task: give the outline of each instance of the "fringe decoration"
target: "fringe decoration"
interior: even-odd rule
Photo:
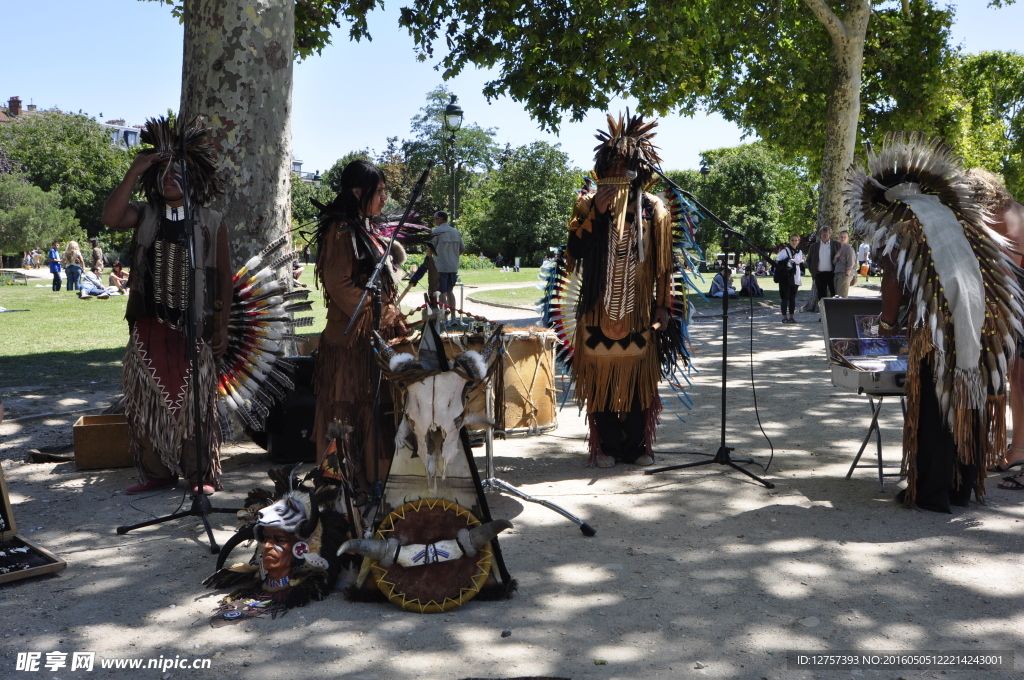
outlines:
[[[925,359],[932,349],[927,334],[922,329],[911,333],[905,384],[907,411],[904,425],[903,448],[903,457],[901,465],[901,475],[907,478],[908,484],[905,496],[905,505],[912,508],[916,497],[917,477],[917,455],[918,447],[917,438],[920,414],[921,392],[922,387],[920,369],[921,361]],[[928,385],[926,389],[935,389],[935,385]]]
[[[649,343],[644,353],[637,357],[605,357],[577,356],[574,365],[576,375],[575,386],[575,396],[577,404],[593,412],[606,411],[629,411],[635,395],[639,395],[641,408],[648,408],[651,403],[651,395],[656,393],[660,372],[653,344]]]
[[[138,460],[144,448],[142,442],[148,441],[164,466],[179,476],[184,476],[181,464],[185,443],[194,437],[194,421],[193,390],[195,386],[190,369],[186,381],[181,406],[176,415],[167,408],[163,389],[149,370],[136,326],[133,326],[124,357],[122,376],[125,414],[140,481],[144,483],[150,481],[143,472]],[[202,344],[199,350],[199,381],[203,404],[203,413],[207,414],[204,430],[207,440],[207,446],[203,456],[207,463],[207,478],[219,487],[220,472],[219,451],[220,424],[215,402],[216,373],[212,352],[208,345]]]
[[[660,416],[663,409],[663,403],[659,396],[656,392],[653,396],[651,405],[646,412],[646,417],[644,439],[644,444],[647,454],[656,459],[653,449],[656,439],[657,428],[661,420]]]

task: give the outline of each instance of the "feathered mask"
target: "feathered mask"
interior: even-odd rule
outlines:
[[[168,156],[168,162],[152,164],[142,175],[140,181],[147,201],[158,202],[162,199],[161,186],[168,172],[173,172],[180,177],[183,169],[187,171],[187,181],[191,201],[196,205],[205,205],[222,192],[219,181],[216,176],[215,149],[208,137],[208,130],[197,115],[182,126],[179,118],[172,124],[167,118],[162,116],[156,119],[148,119],[140,135],[141,141],[152,146],[139,152],[143,154],[163,154]],[[185,158],[181,158],[183,146]]]
[[[654,176],[653,168],[662,161],[657,152],[658,148],[650,142],[656,134],[653,130],[659,123],[656,119],[645,121],[641,115],[630,115],[628,108],[624,117],[621,113],[616,120],[611,114],[607,114],[608,131],[600,130],[595,137],[602,143],[595,147],[595,170],[600,177],[607,176],[607,171],[619,160],[624,162],[628,171],[636,172],[645,185]]]

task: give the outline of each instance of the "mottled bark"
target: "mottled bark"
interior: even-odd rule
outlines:
[[[827,226],[834,230],[845,228],[849,220],[843,207],[842,194],[847,169],[853,161],[858,129],[864,46],[871,7],[870,0],[846,0],[845,14],[841,19],[821,0],[803,0],[828,30],[833,42],[833,55],[831,67],[831,85],[827,105],[827,118],[819,190],[818,229]]]
[[[219,152],[220,172],[226,193],[210,206],[224,214],[236,267],[290,228],[291,135],[290,131],[294,32],[294,0],[186,0],[184,16],[185,29],[181,103],[181,116],[203,115],[212,130],[212,138]]]

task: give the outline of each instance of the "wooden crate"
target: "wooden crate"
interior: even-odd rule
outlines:
[[[6,567],[16,563],[26,563],[32,565],[27,568],[14,570],[0,574],[0,584],[62,570],[67,567],[67,563],[43,548],[17,534],[17,526],[10,501],[2,468],[0,468],[0,551],[8,553],[0,558],[0,567]],[[26,552],[11,553],[12,548],[18,550],[28,548]]]
[[[73,427],[73,434],[76,469],[81,470],[104,468],[129,467],[135,465],[131,451],[129,434],[126,420],[123,414],[115,415],[81,416]]]

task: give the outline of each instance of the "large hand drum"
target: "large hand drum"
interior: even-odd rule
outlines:
[[[549,331],[511,331],[500,336],[504,350],[500,380],[496,378],[492,387],[495,408],[491,411],[499,418],[504,414],[501,422],[496,422],[496,427],[508,436],[528,436],[550,431],[557,427],[557,400],[555,388],[554,360],[555,334]],[[485,401],[486,385],[478,385],[468,393],[466,409],[467,430],[484,430],[487,412]],[[446,338],[450,354],[461,350],[455,348],[462,341],[457,337]]]

